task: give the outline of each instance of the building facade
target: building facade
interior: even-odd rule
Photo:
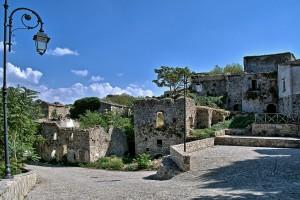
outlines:
[[[212,75],[200,73],[193,76],[192,79],[192,89],[200,95],[203,96],[225,96],[225,108],[232,111],[236,111],[260,113],[271,113],[280,112],[283,110],[282,105],[288,106],[291,98],[287,91],[284,94],[280,92],[281,82],[283,78],[282,75],[283,71],[290,71],[288,70],[297,71],[295,64],[297,61],[294,55],[288,52],[288,53],[273,54],[257,56],[248,56],[244,57],[244,72],[240,74],[228,74]],[[291,88],[297,88],[295,80],[284,86]],[[297,99],[294,93],[292,96]],[[287,76],[287,82],[289,79]]]

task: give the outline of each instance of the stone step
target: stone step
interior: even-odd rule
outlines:
[[[217,136],[215,139],[215,145],[223,145],[240,146],[244,146],[263,147],[267,147],[288,148],[300,148],[300,138],[282,137],[274,137],[244,136],[232,136],[227,135],[223,136]]]

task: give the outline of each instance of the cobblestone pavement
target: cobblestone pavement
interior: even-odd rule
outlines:
[[[73,167],[56,167],[28,166],[39,173],[39,183],[28,196],[26,200],[69,200],[78,199],[82,200],[95,199],[115,200],[124,199],[194,199],[222,200],[237,199],[280,199],[284,200],[295,199],[300,199],[300,149],[259,148],[255,147],[217,146],[193,153],[193,162],[192,171],[180,175],[168,181],[164,181],[150,180],[148,177],[156,172],[120,172],[88,169]]]

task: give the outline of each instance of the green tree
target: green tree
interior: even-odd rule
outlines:
[[[35,100],[38,93],[32,90],[26,88],[20,87],[15,88],[11,87],[8,90],[8,111],[9,140],[10,152],[11,156],[15,162],[23,162],[29,159],[38,159],[34,148],[34,144],[39,141],[42,137],[36,135],[38,126],[37,119],[39,119],[41,115],[39,106]],[[3,133],[3,117],[2,100],[0,103],[0,111],[1,115],[0,124],[1,133]],[[1,136],[1,141],[3,146],[3,141]],[[1,99],[2,97],[2,91],[1,93]]]
[[[100,105],[100,99],[96,97],[87,97],[75,101],[75,102],[70,110],[70,114],[71,118],[75,119],[79,118],[80,115],[84,115],[88,110],[91,111],[95,111],[99,109]]]
[[[243,73],[244,69],[243,71],[243,66],[237,63],[232,63],[234,64],[229,64],[224,67],[224,73],[236,74],[240,74]]]
[[[223,68],[217,65],[213,66],[215,67],[208,73],[213,75],[216,74],[223,74],[224,72]]]
[[[103,100],[107,102],[123,105],[127,106],[131,106],[135,103],[133,102],[138,98],[129,95],[127,94],[123,94],[119,95],[107,95]]]
[[[80,123],[80,127],[83,128],[91,128],[97,125],[98,125],[106,129],[109,127],[110,120],[110,116],[109,115],[104,113],[92,112],[88,110],[84,115],[80,115],[79,121]]]
[[[221,74],[239,74],[243,73],[244,69],[243,71],[243,66],[237,63],[232,63],[234,64],[228,64],[223,68],[217,65],[208,73],[212,75]]]
[[[188,79],[190,77],[192,73],[188,67],[180,68],[182,67],[176,67],[162,66],[158,69],[155,69],[155,73],[157,74],[157,78],[154,80],[152,81],[159,87],[168,87],[172,95],[173,95],[177,94],[178,90],[183,87],[184,81],[184,76],[185,74]]]

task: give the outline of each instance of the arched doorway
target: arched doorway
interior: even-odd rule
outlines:
[[[272,104],[268,104],[266,109],[267,111],[267,113],[276,113],[277,112],[277,108],[276,105]]]

